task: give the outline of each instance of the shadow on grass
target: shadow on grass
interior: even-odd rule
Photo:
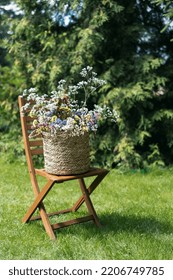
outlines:
[[[150,217],[145,217],[133,215],[121,215],[117,213],[113,213],[109,214],[105,214],[100,216],[100,220],[102,225],[102,229],[104,232],[111,231],[118,232],[122,231],[131,232],[136,232],[148,234],[149,233],[155,233],[166,234],[173,233],[173,226],[168,222],[163,222],[158,220],[154,217],[148,216]]]
[[[151,234],[172,234],[173,232],[173,226],[168,222],[164,222],[160,221],[153,217],[144,217],[133,215],[121,215],[117,213],[113,213],[109,214],[105,214],[99,215],[99,218],[102,225],[100,229],[91,222],[89,222],[78,225],[68,227],[69,230],[61,229],[62,233],[64,234],[68,233],[79,234],[79,231],[85,229],[85,231],[95,235],[103,235],[111,233],[115,233],[124,232],[130,233]],[[58,230],[54,232],[58,235]]]
[[[159,235],[168,234],[173,234],[173,225],[168,221],[162,221],[154,217],[150,216],[142,216],[129,214],[120,214],[116,212],[108,213],[99,215],[99,219],[101,223],[101,228],[97,227],[92,221],[71,226],[60,229],[55,230],[55,234],[58,238],[59,233],[63,235],[70,234],[77,236],[84,235],[89,233],[90,236],[103,236],[106,234],[117,234],[121,232],[130,233],[134,234],[135,233],[140,234],[151,235],[155,234]],[[44,230],[43,225],[41,221],[34,221],[27,224],[29,225],[34,224],[40,227]],[[66,220],[68,220],[68,214],[62,214],[66,216]],[[59,218],[57,217],[56,223],[58,223]]]

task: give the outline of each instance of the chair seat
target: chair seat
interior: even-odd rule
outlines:
[[[96,176],[100,174],[106,173],[107,175],[108,171],[106,169],[94,168],[90,168],[89,171],[86,172],[81,174],[73,175],[57,175],[51,174],[46,172],[45,169],[35,169],[36,174],[37,174],[51,180],[55,182],[62,182],[72,180],[83,178],[94,176]]]

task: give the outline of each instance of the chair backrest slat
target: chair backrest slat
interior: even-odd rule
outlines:
[[[42,139],[37,139],[39,140],[33,140],[29,142],[31,148],[32,147],[38,147],[43,146],[43,142]]]
[[[31,154],[34,155],[39,155],[43,154],[43,148],[37,148],[35,149],[31,149]]]
[[[32,130],[33,124],[27,124],[27,130]]]
[[[36,117],[25,116],[27,122],[33,122],[34,119],[36,119]]]

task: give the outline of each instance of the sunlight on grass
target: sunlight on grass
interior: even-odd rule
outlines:
[[[173,259],[173,206],[172,202],[173,194],[173,174],[172,169],[155,169],[145,174],[139,172],[133,173],[122,173],[117,170],[111,171],[100,185],[91,196],[102,225],[99,229],[91,222],[81,224],[62,229],[56,231],[57,241],[51,241],[45,232],[41,222],[37,221],[26,224],[22,224],[21,220],[31,202],[33,201],[33,195],[26,165],[16,162],[12,164],[8,164],[1,157],[0,162],[1,177],[0,188],[0,259],[71,259],[75,260],[82,259]],[[78,185],[66,183],[55,186],[45,200],[46,209],[50,209],[50,212],[71,206],[72,199],[77,200],[80,194]],[[51,218],[53,222],[71,218],[72,214],[66,214],[65,216]],[[76,215],[86,214],[86,207],[83,206]]]

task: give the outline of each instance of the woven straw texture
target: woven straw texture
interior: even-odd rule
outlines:
[[[88,171],[90,167],[90,159],[89,155],[90,151],[89,146],[89,134],[85,133],[84,135],[78,136],[69,136],[69,134],[65,132],[59,132],[54,135],[50,135],[49,133],[44,133],[43,138],[44,160],[45,170],[49,173],[59,175],[65,175],[80,174]]]

